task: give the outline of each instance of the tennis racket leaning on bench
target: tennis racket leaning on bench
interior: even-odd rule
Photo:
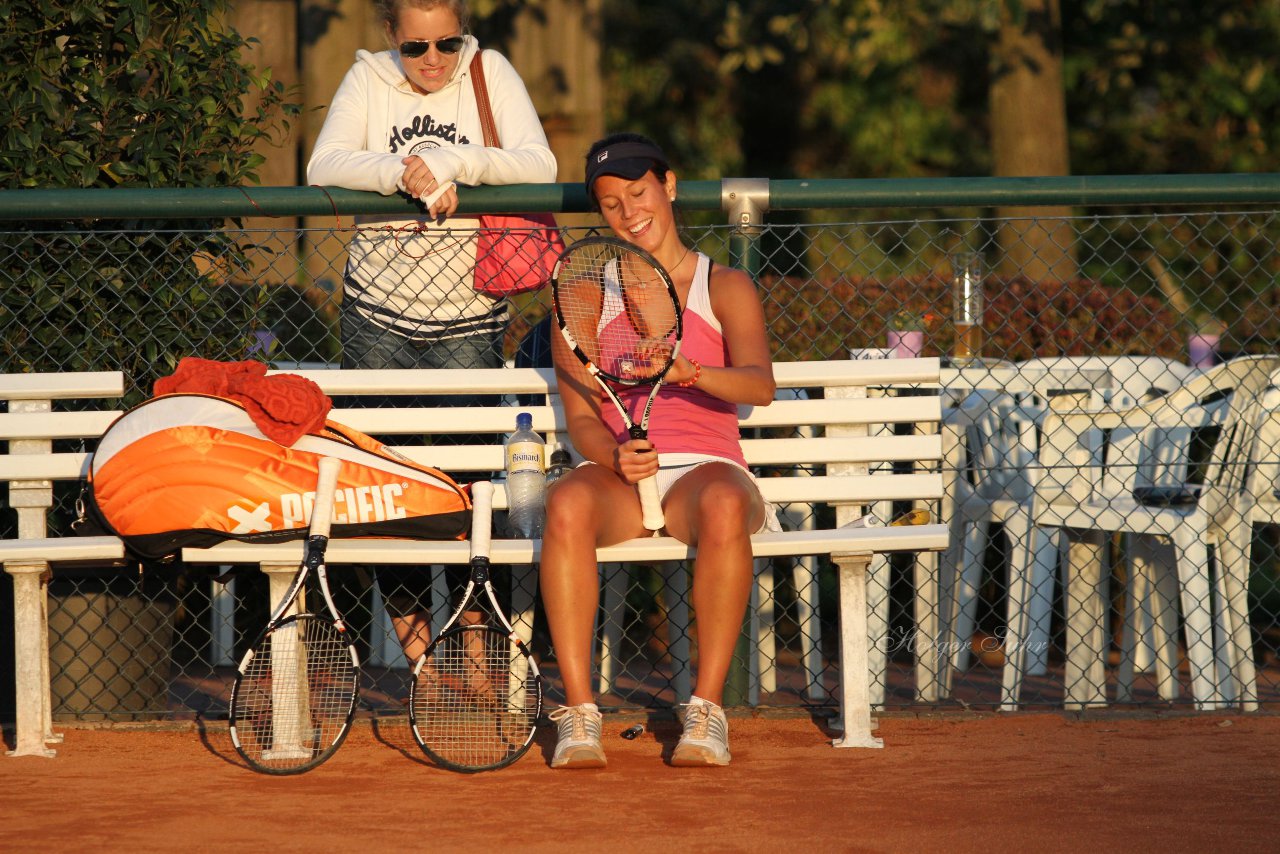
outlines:
[[[665,268],[648,253],[613,237],[589,237],[571,244],[562,254],[553,273],[553,301],[558,328],[570,348],[613,402],[633,439],[646,439],[651,410],[666,374],[678,356],[683,331],[681,308],[675,287]],[[656,531],[663,527],[664,519],[655,478],[651,477],[637,483],[647,530]],[[644,389],[650,388],[637,420],[623,398],[637,404],[636,395],[625,395],[626,388]],[[614,386],[625,389],[621,395]]]
[[[276,605],[264,631],[242,659],[232,693],[230,712],[230,733],[234,747],[253,769],[270,774],[297,774],[318,766],[336,752],[346,736],[357,701],[360,667],[353,641],[331,598],[324,560],[341,460],[326,456],[319,461],[319,473],[303,563],[283,598]],[[330,616],[307,612],[291,614],[299,595],[313,571]]]
[[[493,485],[487,481],[472,483],[471,576],[460,602],[415,666],[410,699],[410,725],[416,742],[428,757],[443,767],[462,772],[477,772],[505,767],[520,758],[532,744],[542,705],[542,677],[524,642],[517,635],[502,610],[491,584],[489,553],[492,524]],[[478,608],[486,613],[487,623],[460,623],[461,614]]]

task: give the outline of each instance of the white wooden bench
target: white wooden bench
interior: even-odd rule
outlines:
[[[906,527],[851,527],[868,506],[895,501],[925,502],[934,510],[943,493],[941,437],[936,434],[942,411],[938,395],[868,396],[869,389],[939,383],[938,359],[781,363],[774,366],[779,389],[808,389],[808,399],[779,400],[767,407],[743,407],[740,422],[744,430],[762,430],[782,437],[744,439],[744,450],[751,465],[776,467],[786,476],[761,478],[765,498],[779,504],[832,505],[834,526],[755,535],[752,542],[756,558],[830,555],[838,567],[841,626],[841,688],[839,695],[843,733],[836,746],[881,746],[872,734],[870,673],[883,669],[885,645],[868,643],[867,568],[872,559],[893,552],[937,553],[948,546],[947,526],[940,524]],[[507,396],[502,405],[463,408],[335,408],[329,418],[377,436],[508,433],[518,410],[531,412],[535,428],[551,441],[567,442],[563,414],[556,405],[554,374],[548,369],[429,371],[358,371],[333,369],[291,371],[313,379],[331,396],[402,396],[472,394]],[[329,543],[329,564],[465,565],[468,560],[468,542],[338,539]],[[206,549],[183,549],[184,562],[225,565],[258,564],[272,579],[272,597],[278,596],[302,557],[301,541],[271,544],[225,543]],[[493,445],[392,445],[404,455],[458,475],[502,470],[503,448]],[[602,565],[687,560],[693,550],[669,537],[635,539],[598,551]],[[496,564],[533,565],[540,557],[540,540],[494,540],[492,558]],[[936,674],[937,624],[917,625],[917,648]],[[876,429],[884,424],[908,424],[920,428],[901,435]],[[532,395],[544,403],[514,408],[510,395]],[[533,606],[513,597],[512,610],[518,613]],[[506,495],[499,487],[494,505],[505,509]],[[917,593],[936,603],[936,590]]]
[[[125,557],[122,543],[114,537],[48,537],[48,512],[54,501],[53,482],[79,480],[86,473],[89,454],[84,451],[54,451],[53,440],[82,440],[92,443],[120,413],[118,406],[125,385],[121,372],[69,372],[65,373],[0,375],[0,400],[7,402],[7,411],[0,414],[0,440],[8,443],[7,453],[0,457],[0,478],[8,487],[8,503],[17,513],[17,539],[0,539],[0,560],[13,579],[16,693],[16,744],[10,755],[54,755],[46,745],[62,740],[52,730],[49,685],[47,600],[43,591],[51,564],[68,561],[120,561]],[[85,411],[54,411],[54,401],[80,401]]]

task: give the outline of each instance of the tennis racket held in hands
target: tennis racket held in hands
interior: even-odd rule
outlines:
[[[325,456],[321,461],[303,562],[280,601],[275,605],[265,630],[242,658],[231,696],[230,733],[234,747],[252,769],[269,774],[297,774],[318,766],[336,752],[347,735],[358,697],[360,665],[353,641],[336,608],[329,590],[324,560],[341,460]],[[328,609],[328,615],[307,612],[291,614],[307,579],[313,572]]]
[[[561,255],[552,276],[553,300],[557,324],[565,342],[617,408],[632,439],[647,439],[650,413],[664,379],[679,353],[683,329],[679,298],[671,278],[659,262],[645,251],[613,237],[589,237],[571,244]],[[637,482],[646,530],[660,530],[665,524],[655,476]],[[616,388],[650,388],[637,420]]]
[[[464,773],[500,769],[518,760],[532,744],[542,706],[542,676],[527,647],[504,614],[491,584],[489,553],[492,524],[492,483],[481,481],[472,484],[471,578],[458,605],[415,666],[410,698],[410,723],[413,737],[423,752],[439,766]],[[487,612],[488,622],[476,623],[462,620],[463,613]]]

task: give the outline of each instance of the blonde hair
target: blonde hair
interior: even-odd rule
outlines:
[[[466,0],[377,0],[376,7],[379,19],[386,25],[388,29],[394,31],[398,25],[400,12],[404,8],[409,6],[426,11],[439,7],[443,7],[453,13],[458,20],[462,34],[469,32],[469,25],[470,13]]]

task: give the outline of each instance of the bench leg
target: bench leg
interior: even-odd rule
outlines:
[[[771,561],[767,559],[755,559],[753,569],[755,580],[752,590],[752,600],[749,604],[751,631],[754,647],[749,654],[748,706],[758,705],[761,692],[768,693],[776,692],[777,675],[776,662],[777,658],[775,598],[775,586]]]
[[[52,715],[51,680],[50,658],[48,652],[50,647],[49,638],[49,603],[46,588],[42,585],[40,589],[40,605],[41,615],[40,619],[39,654],[42,715],[43,738],[46,744],[63,742],[63,734],[53,732]]]
[[[444,626],[452,612],[454,606],[453,593],[449,587],[444,565],[433,565],[425,568],[430,573],[431,585],[431,595],[430,636],[432,637]],[[416,666],[416,661],[409,666]]]
[[[622,668],[619,652],[623,635],[626,599],[630,579],[628,565],[620,563],[602,563],[599,570],[602,575],[603,603],[598,615],[600,643],[598,692],[603,695],[612,693]]]
[[[371,586],[370,595],[370,610],[371,616],[368,641],[369,647],[367,662],[370,666],[394,668],[404,666],[404,652],[393,625],[392,619],[387,611],[380,580],[375,578]]]
[[[46,562],[5,564],[5,569],[14,579],[14,619],[16,694],[16,725],[15,748],[7,755],[55,757],[56,751],[47,747],[45,742],[62,740],[51,732],[46,593],[41,577],[49,569]]]
[[[890,589],[892,568],[887,554],[872,555],[869,566],[867,590],[868,602],[867,616],[868,648],[870,681],[870,702],[874,705],[884,705],[889,675],[888,662]],[[887,518],[887,513],[882,518]]]
[[[835,747],[882,748],[883,740],[872,735],[870,665],[868,626],[867,574],[872,555],[867,554],[832,555],[837,565],[839,584],[841,664],[840,699],[840,726],[844,735],[832,741]]]
[[[259,569],[268,576],[269,613],[273,612],[288,590],[300,566],[296,563],[262,562]],[[305,588],[299,591],[296,602],[285,614],[305,613]]]
[[[237,666],[234,653],[235,577],[222,582],[215,580],[210,581],[210,659],[213,666]],[[231,570],[229,564],[217,568],[224,574]]]
[[[941,636],[939,588],[938,577],[939,555],[935,552],[916,553],[913,560],[915,589],[914,614],[916,630],[912,639],[916,664],[916,698],[918,702],[934,703],[943,697],[941,659],[938,642]],[[892,646],[892,639],[886,638],[886,649]]]
[[[538,581],[538,564],[518,564],[511,567],[511,613],[510,620],[520,640],[527,645],[531,642],[533,632],[534,612]]]
[[[689,605],[689,575],[683,562],[664,562],[660,568],[665,582],[663,587],[668,618],[669,648],[673,671],[672,684],[677,704],[688,703],[692,693],[692,686]]]
[[[296,714],[288,715],[279,712],[272,717],[273,754],[294,758],[305,749],[306,733],[310,731],[311,722],[306,661],[298,627],[294,624],[281,627],[274,632],[270,646],[270,657],[272,672],[272,701],[277,710],[296,707]],[[268,577],[269,611],[273,613],[288,592],[299,567],[298,563],[262,562],[259,567]],[[285,615],[307,613],[304,590],[299,590],[295,600],[285,611]]]
[[[822,654],[821,625],[817,612],[817,604],[819,600],[819,580],[817,559],[811,555],[799,559],[793,570],[793,583],[797,593],[797,621],[806,677],[806,696],[813,702],[823,701],[827,694],[823,681],[824,664]]]

